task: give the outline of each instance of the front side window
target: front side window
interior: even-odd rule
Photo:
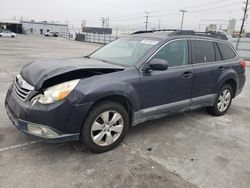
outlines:
[[[222,56],[222,59],[225,60],[232,59],[236,57],[236,54],[235,53],[229,45],[221,43],[217,43]]]
[[[92,58],[111,63],[125,66],[129,66],[133,65],[138,62],[138,60],[144,56],[151,48],[159,42],[158,40],[135,37],[127,37],[125,38],[121,38],[114,41],[105,46],[93,53],[90,57],[91,58]]]
[[[212,41],[194,40],[192,40],[193,50],[194,59],[194,63],[200,63],[211,62],[215,61],[215,53],[214,46]]]
[[[173,41],[167,44],[154,55],[153,58],[162,59],[167,61],[169,67],[179,66],[188,64],[188,44],[187,40],[175,40],[177,41]]]

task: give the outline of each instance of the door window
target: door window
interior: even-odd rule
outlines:
[[[198,63],[211,62],[215,61],[215,52],[213,42],[209,41],[197,40],[192,40],[194,59],[194,63]]]
[[[177,41],[173,41],[167,44],[154,55],[153,58],[162,59],[168,61],[168,66],[171,67],[184,65],[188,64],[188,45],[187,40],[175,40]]]

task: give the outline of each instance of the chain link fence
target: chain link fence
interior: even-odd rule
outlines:
[[[237,50],[240,56],[241,57],[246,60],[250,60],[250,38],[241,38],[239,42],[238,48]],[[237,40],[239,39],[235,38],[229,38],[229,40],[234,46],[235,48],[237,44]]]
[[[76,33],[76,35],[75,40],[80,41],[95,43],[102,44],[107,44],[114,40],[118,38],[118,37],[110,35],[101,34],[89,33]]]

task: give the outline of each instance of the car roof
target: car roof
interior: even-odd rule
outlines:
[[[223,34],[214,32],[196,32],[192,30],[153,30],[149,31],[138,31],[134,33],[131,34],[138,37],[147,38],[153,38],[162,40],[170,38],[181,38],[186,37],[199,39],[210,40],[215,40],[224,41],[228,40],[227,36]]]
[[[144,33],[132,34],[138,37],[146,38],[150,38],[163,39],[169,38],[168,34],[172,33],[170,32],[166,32],[162,31],[162,32],[146,33]]]

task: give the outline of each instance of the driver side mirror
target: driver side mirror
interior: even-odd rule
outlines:
[[[168,62],[166,60],[154,58],[151,60],[150,61],[148,65],[148,68],[152,70],[167,70],[168,68]]]

